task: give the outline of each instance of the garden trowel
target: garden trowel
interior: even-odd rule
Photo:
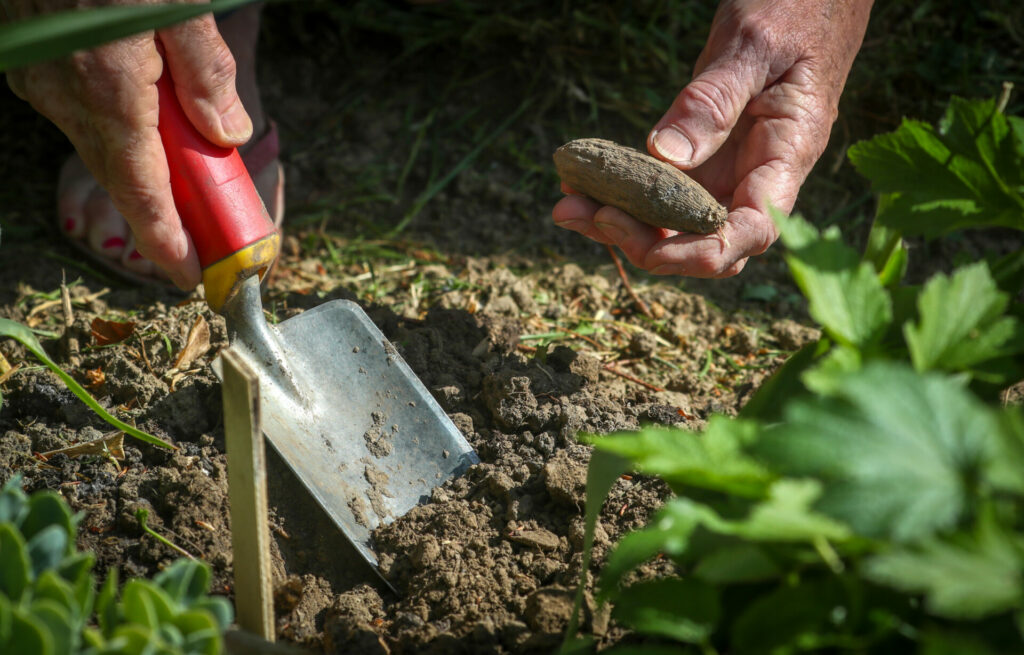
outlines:
[[[226,318],[232,347],[260,377],[260,414],[264,432],[275,449],[358,551],[376,568],[377,560],[371,544],[371,530],[400,516],[429,496],[433,488],[479,461],[474,451],[394,348],[355,302],[333,300],[275,325],[268,324],[262,309],[260,280],[278,255],[280,236],[263,205],[237,150],[214,146],[198,133],[179,105],[167,71],[158,84],[160,95],[159,129],[170,169],[172,189],[178,212],[195,245],[203,271],[203,283],[207,303]]]

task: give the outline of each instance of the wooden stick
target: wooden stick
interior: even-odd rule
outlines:
[[[625,270],[618,256],[615,252],[613,246],[606,244],[607,249],[617,268],[624,285],[629,294],[644,315],[649,318],[654,319],[653,315],[646,304],[636,293],[629,281]]]
[[[664,389],[651,384],[622,371],[614,366],[615,362],[603,365],[603,369],[609,372],[619,376],[627,380],[635,383],[655,392],[663,392]]]
[[[269,641],[274,641],[275,637],[266,481],[265,455],[260,416],[258,377],[232,347],[222,353],[223,382],[222,391],[227,459],[236,610],[238,626]]]

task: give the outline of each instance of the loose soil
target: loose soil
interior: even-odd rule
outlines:
[[[277,321],[338,297],[359,301],[477,451],[482,463],[435,490],[429,500],[373,534],[384,582],[361,561],[273,452],[269,458],[276,618],[280,637],[319,653],[489,653],[552,652],[568,620],[581,559],[585,478],[590,449],[576,437],[658,424],[700,429],[711,413],[734,414],[785,356],[815,337],[777,251],[752,260],[741,277],[712,283],[649,278],[627,267],[639,306],[604,248],[552,226],[548,214],[558,195],[550,156],[567,138],[564,129],[540,122],[515,125],[431,196],[399,236],[380,236],[416,206],[419,193],[465,159],[472,145],[468,132],[497,124],[490,118],[440,133],[433,154],[410,159],[409,152],[424,121],[457,125],[478,106],[505,117],[488,99],[507,97],[501,78],[460,86],[432,114],[434,86],[422,84],[421,74],[472,78],[472,71],[416,62],[393,68],[397,44],[349,34],[321,51],[311,47],[320,34],[309,17],[272,5],[264,55],[268,111],[279,120],[285,144],[290,215],[282,258],[267,289],[264,308]],[[14,341],[0,342],[0,355],[21,368],[0,386],[0,482],[22,474],[26,489],[56,488],[82,516],[79,547],[95,552],[100,572],[117,567],[123,576],[148,576],[169,564],[177,554],[141,532],[135,511],[147,508],[151,527],[213,566],[216,592],[231,595],[232,573],[220,387],[208,366],[227,339],[224,323],[198,297],[133,287],[83,268],[51,230],[56,163],[65,147],[60,138],[16,99],[5,96],[3,116],[42,135],[33,148],[12,144],[4,161],[5,180],[17,169],[24,182],[6,218],[22,218],[23,231],[6,232],[0,276],[0,314],[38,329],[51,355],[115,414],[177,445],[171,452],[127,439],[124,460],[56,455],[43,463],[36,454],[101,437],[108,428]],[[615,484],[599,518],[593,571],[620,534],[643,525],[668,491],[655,479],[626,475]],[[171,370],[198,315],[209,323],[211,348],[184,371]],[[135,323],[134,334],[118,344],[96,347],[89,326],[96,317]],[[606,644],[622,640],[622,631],[588,600],[584,625]],[[370,416],[364,442],[373,455],[386,456],[392,446],[388,423]],[[72,284],[73,326],[65,332],[61,306],[53,300],[64,268]],[[633,144],[645,135],[627,122],[610,120],[599,135]],[[76,364],[63,347],[69,336],[82,344]],[[312,34],[297,53],[288,29]],[[401,189],[393,198],[380,198],[376,184]],[[354,70],[358,91],[338,76]],[[640,573],[655,576],[665,564],[654,562]],[[850,198],[823,190],[815,198]]]

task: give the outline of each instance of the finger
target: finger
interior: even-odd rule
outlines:
[[[734,275],[742,269],[747,258],[763,253],[778,237],[777,228],[769,216],[750,207],[740,207],[730,213],[727,223],[721,232],[709,235],[681,234],[666,239],[654,245],[641,265],[652,273],[660,275],[677,275],[704,278],[719,278]]]
[[[708,68],[687,85],[676,98],[667,112],[656,124],[649,135],[647,145],[650,153],[683,169],[694,168],[710,158],[725,142],[749,102],[764,85],[767,73],[763,64],[742,56],[727,60],[721,65]]]
[[[166,271],[175,284],[185,290],[194,288],[200,282],[200,270],[194,246],[183,228],[171,195],[169,170],[156,124],[140,131],[124,145],[112,144],[112,151],[122,153],[119,157],[108,158],[108,179],[117,181],[108,184],[108,190],[115,205],[128,222],[135,239],[135,247],[142,256]]]
[[[84,205],[84,215],[87,226],[86,233],[86,240],[91,251],[111,259],[118,259],[122,256],[129,234],[128,226],[111,201],[106,191],[99,187],[94,186]]]
[[[95,187],[95,182],[79,157],[70,157],[61,168],[58,185],[58,218],[61,229],[70,237],[74,239],[81,239],[86,233],[87,222],[84,209],[91,192]]]
[[[137,250],[136,241],[133,235],[129,235],[121,259],[121,263],[124,268],[144,277],[152,277],[156,269],[153,263],[143,257],[141,253]]]
[[[594,217],[601,208],[601,204],[587,197],[572,195],[561,199],[552,210],[552,218],[557,226],[577,232],[597,242],[607,244],[612,243],[594,224]]]
[[[594,224],[610,242],[619,247],[633,265],[642,267],[649,252],[654,245],[667,237],[671,233],[664,229],[648,225],[636,219],[619,209],[611,206],[603,206],[594,217]]]
[[[159,31],[159,36],[164,48],[165,61],[170,68],[178,99],[185,113],[201,134],[215,144],[226,147],[237,147],[247,142],[252,134],[252,122],[237,93],[235,81],[236,69],[234,58],[218,31],[212,15],[206,15]]]

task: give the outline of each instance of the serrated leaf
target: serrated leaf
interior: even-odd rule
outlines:
[[[873,581],[907,592],[924,594],[926,610],[936,615],[956,619],[975,619],[1021,607],[1024,580],[1021,574],[1020,546],[989,518],[982,518],[975,534],[963,534],[949,540],[930,539],[916,547],[898,548],[871,558],[864,565],[864,575]]]
[[[969,369],[973,365],[1008,354],[1002,348],[1016,331],[1016,320],[1004,314],[1009,301],[1007,294],[999,291],[984,261],[957,270],[951,278],[939,273],[925,284],[918,298],[919,322],[904,324],[904,332],[913,365],[919,370],[939,369],[953,371]]]
[[[785,257],[795,281],[808,300],[810,314],[833,340],[841,344],[865,350],[879,340],[892,318],[892,307],[890,298],[870,263],[862,261],[855,251],[841,242],[838,230],[830,229],[823,234],[798,216],[787,217],[778,213],[773,213],[787,251]]]
[[[713,586],[693,579],[668,578],[637,583],[624,590],[619,596],[613,612],[613,617],[642,634],[662,636],[688,643],[702,643],[708,639],[718,620],[720,611],[718,592]]]
[[[107,638],[111,638],[117,625],[118,613],[117,595],[118,587],[118,569],[111,568],[96,598],[95,604],[97,619],[102,635]]]
[[[904,365],[875,362],[839,381],[832,397],[814,401],[798,400],[786,408],[785,421],[766,431],[756,450],[784,474],[813,476],[824,481],[824,493],[816,508],[850,525],[860,534],[903,541],[921,538],[954,525],[965,507],[966,480],[975,477],[992,452],[992,434],[996,427],[993,413],[976,401],[959,383],[938,374],[919,374]]]
[[[562,645],[567,647],[577,636],[579,617],[583,602],[585,585],[590,563],[596,525],[602,507],[612,486],[627,469],[627,461],[611,453],[596,450],[592,453],[588,468],[585,495],[585,516],[584,541],[579,582],[574,601],[574,606]]]
[[[804,579],[796,586],[782,586],[756,599],[747,605],[732,624],[731,643],[732,648],[730,652],[743,653],[797,652],[807,650],[805,638],[813,638],[821,632],[835,608],[844,601],[836,579]],[[799,643],[802,648],[794,648]]]
[[[854,145],[849,152],[850,160],[861,174],[869,178],[875,191],[888,196],[880,205],[876,221],[908,235],[935,237],[963,227],[1000,226],[1024,229],[1024,200],[1021,196],[1021,131],[1015,127],[1016,123],[998,112],[994,100],[975,101],[953,98],[938,130],[922,122],[905,120],[897,130]]]
[[[703,433],[662,427],[647,427],[637,432],[623,433],[592,439],[596,449],[617,454],[629,460],[637,471],[662,477],[677,493],[682,493],[688,486],[731,493],[743,496],[755,497],[762,496],[774,476],[760,464],[743,452],[743,448],[754,440],[758,427],[754,422],[730,419],[713,415]]]
[[[821,484],[815,480],[780,480],[772,485],[768,499],[756,505],[745,520],[719,526],[708,526],[724,533],[758,541],[792,542],[820,540],[841,541],[850,538],[850,531],[846,526],[811,509],[822,492]]]
[[[998,416],[999,426],[994,439],[994,452],[983,471],[983,479],[995,489],[1024,496],[1024,415],[1020,407],[1009,407]]]
[[[674,556],[684,552],[695,529],[703,523],[714,522],[718,519],[711,509],[684,498],[670,500],[656,515],[647,527],[624,535],[609,554],[602,569],[598,583],[597,602],[602,602],[613,595],[622,577],[634,568],[659,553]]]
[[[736,545],[717,549],[700,560],[694,570],[693,575],[706,582],[713,584],[724,585],[765,581],[778,577],[782,572],[779,566],[765,551],[762,547],[755,544],[740,543]]]

